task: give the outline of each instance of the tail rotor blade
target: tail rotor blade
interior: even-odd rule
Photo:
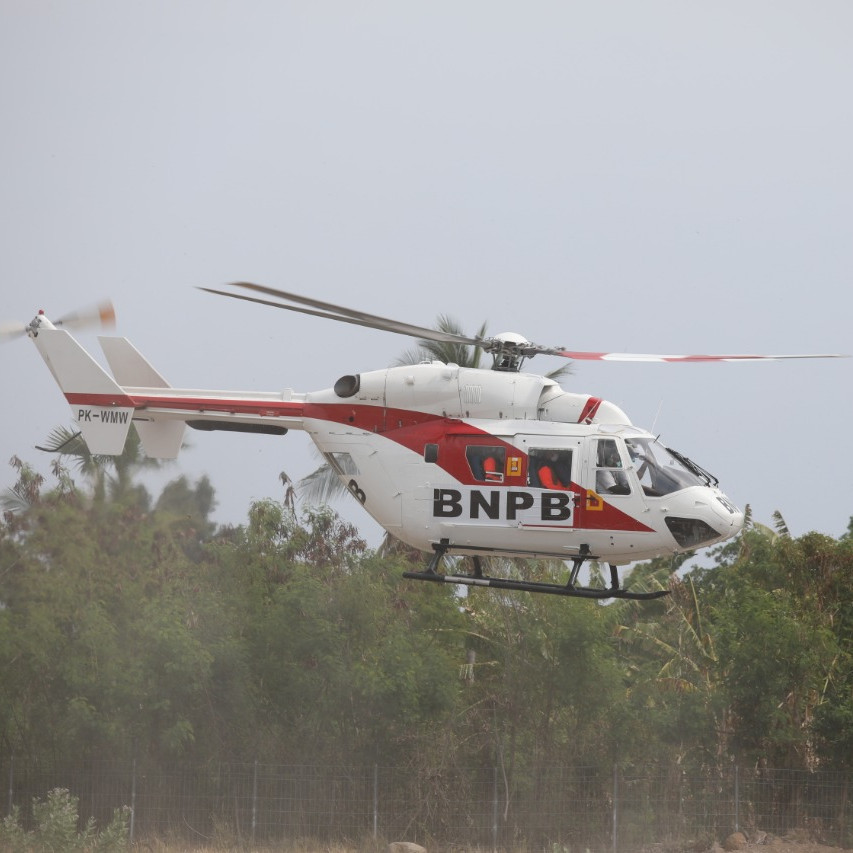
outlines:
[[[8,323],[0,325],[0,342],[4,342],[22,336],[26,333],[26,327],[24,323]]]
[[[112,304],[108,299],[90,307],[69,313],[54,322],[54,326],[72,330],[80,330],[93,327],[102,329],[115,327],[115,311]],[[0,343],[24,336],[36,321],[30,324],[25,324],[18,322],[0,324]],[[40,311],[35,320],[45,313]]]
[[[70,329],[78,330],[92,327],[111,328],[115,327],[115,311],[113,305],[108,299],[89,308],[72,312],[55,321],[55,325]]]

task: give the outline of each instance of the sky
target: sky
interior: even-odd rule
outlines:
[[[398,2],[166,0],[0,0],[0,322],[30,319],[41,308],[53,317],[110,297],[118,317],[115,333],[128,337],[175,387],[307,391],[330,387],[340,375],[386,367],[413,344],[405,337],[227,300],[195,289],[246,279],[424,326],[449,313],[471,334],[486,320],[490,333],[513,330],[540,344],[580,350],[679,353],[852,353],[853,153],[853,6],[846,0],[692,0]],[[634,420],[712,472],[731,499],[766,524],[779,510],[792,533],[843,534],[853,513],[853,459],[846,442],[853,416],[853,359],[739,364],[627,364],[575,362],[564,387],[614,401]],[[191,432],[187,449],[160,477],[210,477],[217,493],[216,521],[242,524],[252,500],[282,497],[280,471],[297,480],[320,464],[303,433],[277,437]],[[22,338],[0,347],[0,488],[14,483],[13,453],[47,474],[51,458],[35,449],[57,425],[72,425],[69,409],[30,341]],[[335,507],[375,545],[382,531],[351,498]],[[559,365],[541,355],[527,366],[546,373]],[[101,359],[94,332],[77,336]]]

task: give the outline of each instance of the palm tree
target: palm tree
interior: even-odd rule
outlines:
[[[426,359],[433,359],[467,368],[480,368],[482,352],[480,348],[463,344],[419,339],[417,343],[417,348],[405,352],[395,361],[396,365],[416,364]],[[465,333],[457,322],[447,315],[442,314],[438,316],[435,327],[437,331],[444,332],[465,337]],[[478,338],[486,338],[486,323],[484,322],[474,336]]]
[[[694,713],[701,709],[711,724],[709,734],[713,733],[714,743],[705,743],[705,748],[714,749],[717,762],[726,754],[729,728],[729,708],[717,707],[713,699],[718,692],[720,665],[714,641],[714,633],[707,624],[693,580],[690,576],[680,579],[673,573],[668,584],[671,595],[663,615],[655,611],[653,616],[637,607],[637,602],[625,602],[621,615],[624,620],[616,629],[616,634],[629,644],[638,657],[654,665],[647,677],[660,692],[660,701],[666,703],[668,695],[691,694],[696,703]],[[695,745],[685,742],[681,749],[697,749]],[[659,560],[648,565],[649,570],[664,563]],[[649,574],[650,580],[655,581],[654,574]]]
[[[118,456],[96,455],[91,453],[80,432],[61,425],[52,430],[44,446],[37,446],[37,449],[71,459],[73,467],[92,482],[93,497],[97,503],[106,499],[108,489],[111,497],[117,498],[127,494],[133,487],[133,473],[142,468],[152,469],[161,467],[163,463],[159,460],[145,456],[138,435],[134,429],[129,432],[123,452]],[[108,474],[110,467],[114,473]]]

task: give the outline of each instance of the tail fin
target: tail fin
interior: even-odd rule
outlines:
[[[89,449],[93,454],[118,455],[122,453],[134,410],[134,402],[125,392],[69,333],[61,329],[41,327],[33,337],[36,346],[71,406],[73,416]]]
[[[130,341],[123,337],[99,336],[98,340],[117,381],[125,386],[130,386],[160,388],[167,388],[172,387],[134,346]]]
[[[116,337],[100,337],[99,341],[112,371],[117,380],[125,386],[156,388],[170,388],[169,384],[159,373],[126,338]],[[146,454],[151,458],[168,459],[176,458],[181,448],[185,431],[185,423],[181,420],[146,420],[140,415],[133,421]]]

